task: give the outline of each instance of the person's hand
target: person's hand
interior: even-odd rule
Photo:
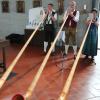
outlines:
[[[74,17],[72,10],[70,7],[68,7],[67,12],[67,14],[71,16],[72,17]]]
[[[87,26],[88,25],[92,22],[91,21],[90,19],[86,21]]]
[[[51,16],[51,18],[54,22],[55,20],[54,16]]]
[[[69,12],[69,15],[72,17],[74,17],[73,12]]]
[[[97,21],[94,19],[93,18],[92,23],[95,23]]]

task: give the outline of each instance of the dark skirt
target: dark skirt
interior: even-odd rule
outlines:
[[[97,54],[98,38],[98,29],[96,25],[92,24],[90,28],[89,32],[87,36],[86,42],[85,42],[83,50],[83,54],[90,56],[96,56]]]

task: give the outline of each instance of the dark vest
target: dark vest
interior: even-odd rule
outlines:
[[[45,25],[47,21],[49,25],[49,22],[52,21],[52,25],[54,25],[54,21],[53,23],[52,19],[48,20],[48,14],[44,22],[44,26]],[[54,16],[56,12],[52,11],[52,16]]]
[[[50,18],[48,21],[48,14],[44,22],[44,30],[53,31],[55,32],[56,30],[56,22],[55,22]],[[52,11],[52,15],[53,17],[56,13],[57,12]],[[49,23],[51,20],[52,23],[51,24]]]
[[[65,27],[69,28],[68,27],[76,28],[77,24],[77,22],[76,22],[72,19],[74,18],[69,15],[65,23]],[[76,16],[77,11],[75,11],[74,10],[73,15]],[[71,26],[69,26],[69,24],[71,21]]]

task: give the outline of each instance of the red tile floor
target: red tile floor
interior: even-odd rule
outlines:
[[[70,50],[69,53],[68,58],[63,61],[61,54],[61,52],[56,53],[56,55],[54,56],[50,56],[50,58],[41,76],[35,89],[35,90],[32,95],[31,100],[57,100],[62,90],[68,75],[70,71],[74,61],[72,52]],[[13,70],[16,74],[17,75],[11,78],[12,79],[7,80],[5,84],[0,91],[0,100],[11,100],[12,97],[17,93],[25,94],[28,88],[40,65],[43,60],[44,56],[43,53],[42,48],[38,47],[28,47],[25,52],[20,59]],[[80,61],[79,61],[75,75],[72,83],[70,91],[68,96],[68,100],[100,100],[100,58],[100,52],[98,49],[98,54],[95,58],[96,65],[87,61],[86,61],[81,57]],[[10,45],[7,49],[6,54],[7,52],[7,66],[9,66],[9,65],[15,57],[21,48],[21,46],[19,45]],[[64,64],[63,66],[67,68],[62,71],[60,70],[62,66],[62,62]],[[0,59],[1,57],[1,50],[0,52]]]
[[[72,52],[70,52],[67,59],[63,59],[61,55],[61,52],[59,52],[53,57],[51,56],[43,72],[35,89],[35,90],[32,95],[31,100],[57,100],[62,90],[64,85],[72,66],[74,61]],[[14,95],[18,93],[25,94],[28,88],[40,65],[43,60],[44,56],[42,53],[43,53],[42,48],[36,47],[28,47],[27,49],[18,62],[13,70],[14,73],[16,73],[16,76],[12,77],[11,79],[7,80],[5,84],[0,91],[0,100],[11,100],[11,99]],[[70,92],[69,90],[68,100],[100,100],[100,41],[100,26],[98,34],[99,36],[98,42],[99,42],[98,46],[99,50],[98,49],[98,54],[95,58],[95,60],[96,66],[95,64],[85,60],[81,57],[81,58],[78,64],[76,71],[71,87]],[[7,65],[8,67],[18,53],[20,51],[21,47],[20,45],[10,45],[7,49]],[[66,68],[66,69],[61,70],[61,68],[62,66]],[[1,49],[0,51],[0,59],[1,57]]]

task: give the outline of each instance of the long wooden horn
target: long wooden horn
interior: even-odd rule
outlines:
[[[68,94],[68,93],[71,86],[72,80],[74,76],[75,72],[79,59],[81,55],[82,50],[85,42],[90,28],[92,21],[92,19],[88,27],[84,37],[81,45],[78,53],[76,57],[76,59],[73,64],[72,68],[68,77],[66,81],[63,89],[59,98],[57,99],[60,100],[68,100],[66,99]]]
[[[17,62],[23,53],[30,42],[35,34],[39,28],[41,24],[42,22],[43,24],[45,17],[46,19],[46,14],[45,16],[44,14],[43,19],[38,25],[34,31],[29,38],[20,51],[13,61],[8,68],[1,78],[0,81],[0,89],[1,89],[6,80],[10,74]]]
[[[32,94],[33,91],[41,75],[46,64],[53,49],[56,43],[57,39],[58,39],[63,28],[68,17],[69,16],[67,16],[64,21],[56,37],[49,50],[42,63],[38,71],[31,84],[29,88],[28,89],[27,93],[25,95],[25,99],[28,100]]]
[[[57,37],[56,35],[55,39],[50,48],[43,61],[40,67],[33,80],[26,93],[24,96],[19,95],[19,96],[24,97],[25,100],[29,100],[30,96],[31,98],[32,92],[33,92],[38,81],[43,71],[43,69],[44,69],[46,64],[53,49],[55,45],[57,40],[60,35],[61,32],[68,17],[67,15],[58,33],[57,32]]]

